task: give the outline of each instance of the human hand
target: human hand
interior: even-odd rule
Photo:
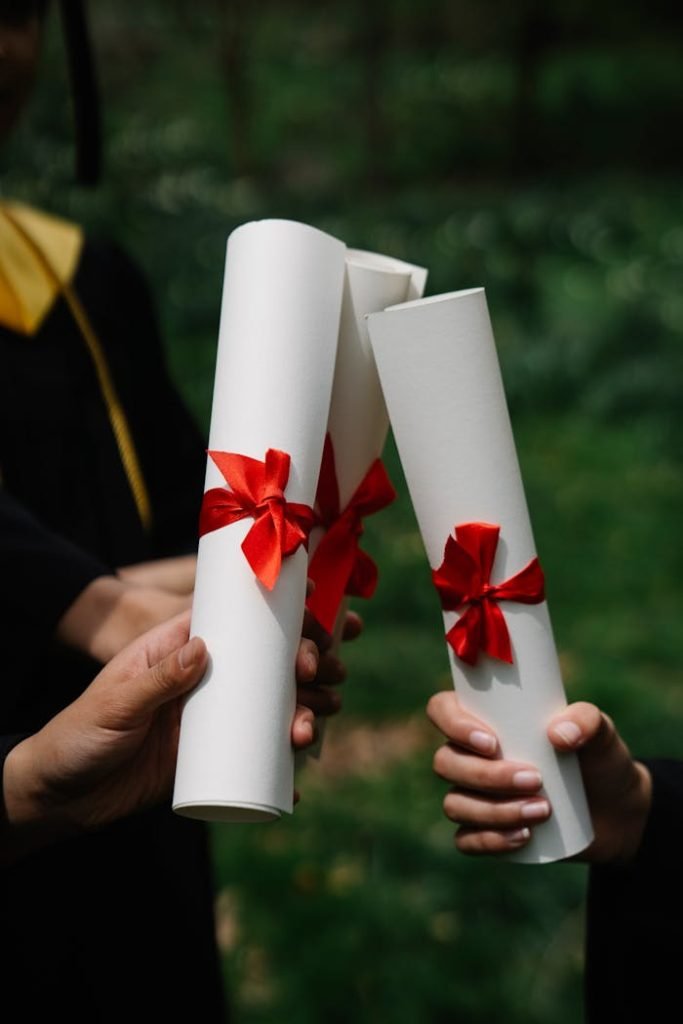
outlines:
[[[433,695],[426,710],[429,718],[449,741],[435,752],[434,771],[453,786],[444,800],[444,814],[460,826],[455,839],[457,848],[467,854],[497,854],[519,849],[529,841],[532,827],[548,819],[552,811],[547,800],[539,794],[543,781],[534,766],[502,759],[497,737],[487,725],[463,709],[453,691]],[[595,833],[594,842],[575,859],[596,863],[627,863],[639,848],[651,804],[651,780],[647,767],[634,760],[610,718],[593,705],[581,702],[569,706],[548,724],[548,737],[558,752],[576,751],[579,759]]]
[[[39,731],[16,746],[6,758],[3,776],[6,817],[3,841],[0,845],[4,857],[15,856],[45,842],[104,824],[159,802],[170,794],[175,767],[182,703],[187,693],[199,682],[206,668],[207,654],[203,641],[196,637],[188,641],[190,616],[186,613],[139,638],[109,663],[82,695]],[[293,746],[302,748],[313,740],[313,714],[308,708],[298,708],[291,727]],[[311,652],[306,649],[297,660],[307,660]]]
[[[341,709],[342,701],[341,695],[332,688],[343,682],[346,677],[346,667],[333,650],[333,638],[316,621],[307,611],[304,618],[302,645],[313,644],[319,653],[317,671],[298,678],[298,701],[312,710],[316,716],[325,717],[335,714]],[[353,641],[361,634],[363,627],[361,618],[354,612],[347,611],[342,631],[342,641]]]
[[[197,560],[196,555],[186,555],[155,560],[122,567],[117,570],[117,577],[126,583],[131,583],[137,586],[150,587],[181,595],[187,595],[192,593],[194,589]]]
[[[160,588],[125,581],[113,576],[102,576],[92,581],[81,593],[63,615],[55,632],[60,641],[83,652],[104,665],[135,639],[162,622],[168,621],[191,606],[192,594],[174,594]]]

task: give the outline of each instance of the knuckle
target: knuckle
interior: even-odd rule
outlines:
[[[162,693],[168,688],[170,680],[170,673],[166,658],[152,666],[151,675],[154,686]]]
[[[458,795],[454,793],[448,793],[443,801],[443,812],[446,817],[455,822],[462,821],[462,802]]]
[[[434,755],[432,765],[434,773],[440,777],[444,778],[448,778],[448,770],[451,760],[451,752],[449,747],[445,745],[437,749]]]
[[[500,789],[504,789],[507,781],[505,768],[501,765],[495,763],[477,759],[473,761],[472,772],[472,783],[475,788],[490,791]]]
[[[485,847],[483,837],[480,832],[464,828],[461,828],[456,835],[455,843],[458,849],[463,853],[467,855],[476,855],[485,852]]]

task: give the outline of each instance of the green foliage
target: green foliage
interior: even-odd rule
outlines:
[[[569,697],[596,700],[617,719],[635,750],[683,756],[681,725],[681,439],[683,206],[678,186],[663,172],[675,153],[679,48],[669,38],[669,5],[558,3],[537,36],[539,5],[434,0],[421,4],[264,3],[260,5],[145,0],[131,7],[104,0],[93,6],[107,116],[107,180],[95,196],[84,194],[70,183],[71,131],[58,33],[48,32],[45,75],[30,117],[5,157],[3,189],[115,236],[137,255],[153,280],[175,377],[203,424],[208,420],[226,235],[243,220],[275,215],[311,222],[356,245],[428,265],[431,293],[486,285]],[[221,932],[238,1024],[445,1021],[575,1024],[580,1018],[583,870],[565,865],[534,870],[456,856],[429,763],[438,739],[423,727],[423,705],[433,690],[450,686],[438,607],[394,448],[386,456],[402,497],[366,528],[366,546],[382,566],[378,594],[365,608],[366,635],[349,649],[345,715],[331,726],[322,765],[301,776],[303,800],[291,822],[214,830]]]

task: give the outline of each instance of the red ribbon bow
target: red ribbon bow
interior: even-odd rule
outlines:
[[[501,527],[492,524],[475,522],[455,526],[455,537],[449,536],[445,546],[443,565],[432,571],[432,580],[439,593],[444,610],[460,610],[464,605],[468,606],[447,635],[447,640],[459,658],[469,664],[475,665],[480,648],[491,656],[512,664],[513,660],[508,629],[498,601],[509,600],[527,604],[535,604],[544,601],[544,575],[537,557],[533,558],[522,570],[502,583],[493,585],[489,583]]]
[[[267,449],[264,462],[242,455],[219,451],[208,452],[223,475],[231,490],[226,487],[212,488],[205,493],[200,515],[199,532],[200,536],[248,517],[254,517],[254,523],[242,543],[242,549],[256,576],[267,589],[272,590],[279,576],[282,559],[294,553],[301,544],[307,544],[309,534],[315,519],[312,509],[306,505],[287,501],[283,493],[289,477],[290,455],[277,449]]]
[[[325,443],[316,501],[319,514],[319,523],[327,529],[316,550],[310,563],[308,575],[317,584],[307,603],[309,611],[328,633],[332,632],[344,594],[370,598],[376,589],[378,573],[375,563],[358,545],[363,531],[363,518],[384,508],[394,500],[396,493],[380,459],[374,460],[345,509],[341,512],[333,445],[328,433]]]

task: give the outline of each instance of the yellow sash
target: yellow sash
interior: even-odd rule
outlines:
[[[0,324],[27,336],[34,335],[58,296],[62,295],[92,360],[122,463],[142,524],[146,529],[150,527],[152,516],[149,496],[125,412],[119,399],[103,348],[86,311],[71,284],[83,246],[83,234],[79,226],[17,203],[0,203]]]
[[[32,336],[37,330],[54,303],[62,286],[70,282],[75,272],[83,245],[83,235],[79,226],[17,203],[0,203],[0,324],[20,333]],[[44,255],[44,261],[38,257],[37,251]],[[46,262],[53,273],[47,272]]]

